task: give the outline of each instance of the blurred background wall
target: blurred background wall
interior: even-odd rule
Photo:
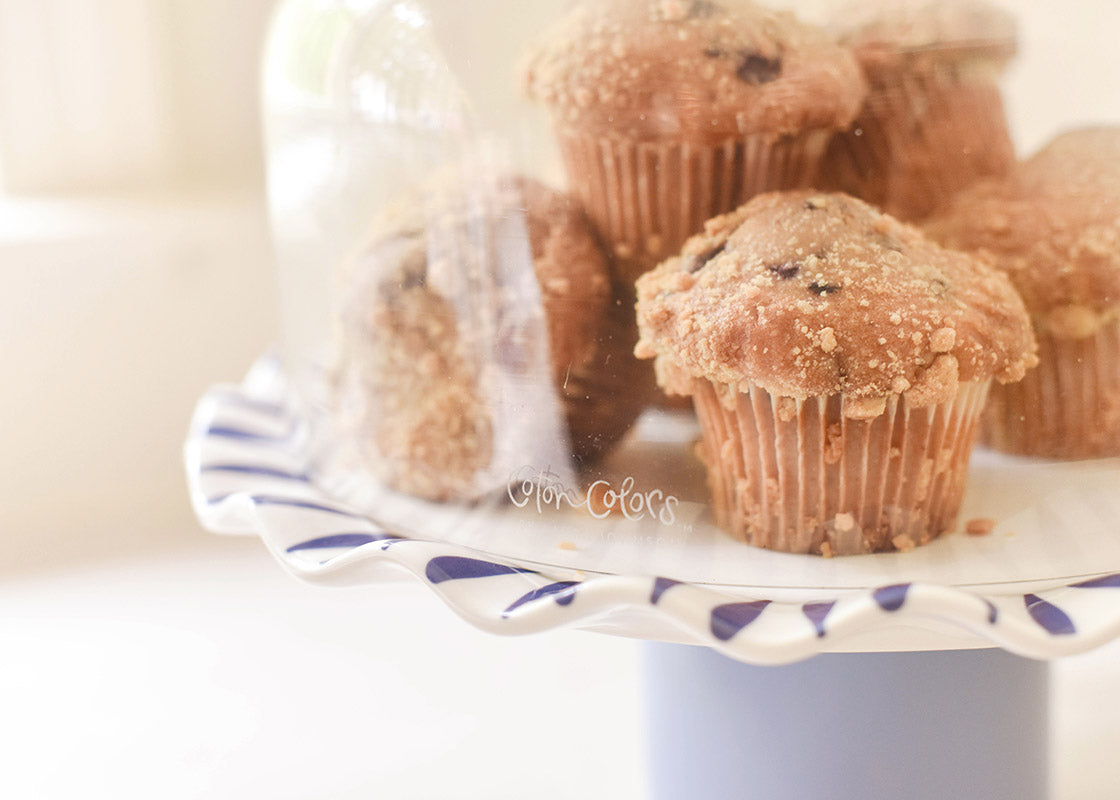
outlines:
[[[262,36],[274,0],[0,0],[0,268],[0,574],[122,552],[168,546],[204,535],[194,522],[186,498],[180,452],[193,404],[209,384],[237,380],[255,357],[276,340],[273,277],[265,217],[257,81]]]

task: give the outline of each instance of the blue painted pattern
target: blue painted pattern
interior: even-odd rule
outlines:
[[[271,495],[251,495],[250,500],[254,503],[260,505],[269,505],[284,506],[324,512],[336,515],[349,517],[355,519],[365,519],[361,515],[327,504],[287,497]],[[227,494],[208,498],[208,502],[212,504],[218,503],[232,495]]]
[[[229,391],[212,390],[210,396],[221,401],[225,405],[235,406],[267,416],[276,417],[286,417],[290,415],[289,409],[279,403],[251,397],[239,392]]]
[[[812,622],[817,633],[818,638],[823,638],[826,634],[824,623],[825,620],[836,604],[836,601],[810,603],[802,605],[802,611],[807,618]]]
[[[900,609],[905,603],[911,584],[897,584],[895,585],[885,586],[874,590],[873,597],[877,604],[884,610],[890,612],[894,612]]]
[[[425,573],[428,581],[434,584],[452,580],[472,579],[514,574],[536,574],[534,571],[478,559],[454,556],[442,556],[431,559],[426,566]]]
[[[1028,612],[1033,620],[1052,635],[1071,635],[1077,632],[1071,619],[1065,612],[1055,605],[1033,594],[1026,594],[1023,599]]]
[[[516,600],[502,612],[503,618],[509,616],[513,611],[522,606],[544,597],[553,596],[557,605],[564,606],[571,604],[575,597],[576,588],[580,583],[575,581],[559,581],[539,588],[525,594]]]
[[[666,591],[674,586],[679,585],[680,581],[667,578],[659,577],[655,579],[653,588],[650,597],[650,604],[657,605],[662,596]]]
[[[771,602],[770,600],[759,600],[719,605],[711,611],[710,628],[712,635],[720,641],[727,641],[756,620]]]
[[[281,444],[290,440],[293,434],[292,430],[280,435],[268,434],[230,426],[218,425],[212,425],[206,431],[206,435],[216,437],[248,441],[248,442]]]
[[[387,533],[337,533],[301,542],[286,548],[286,552],[292,553],[302,551],[322,549],[345,548],[356,548],[374,542],[401,538]]]
[[[305,483],[310,481],[310,476],[304,472],[293,472],[276,468],[247,464],[213,464],[201,466],[200,473],[224,473],[239,474],[295,481]]]
[[[1078,588],[1120,588],[1120,574],[1114,574],[1101,577],[1074,584],[1073,587]]]

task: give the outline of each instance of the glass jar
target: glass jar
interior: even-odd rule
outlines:
[[[863,585],[899,577],[982,584],[1120,569],[1120,545],[1109,521],[1120,471],[1120,295],[1078,279],[1024,290],[1013,273],[1029,252],[1060,247],[1120,276],[1120,173],[1091,166],[1116,150],[1120,105],[1108,78],[1107,5],[1087,4],[1057,26],[1046,3],[784,3],[785,12],[734,0],[611,0],[601,3],[402,0],[284,0],[273,21],[264,73],[269,190],[283,305],[285,366],[314,442],[314,478],[335,496],[404,535],[434,537],[524,563],[547,563],[583,571],[658,574],[707,583],[789,586]],[[1037,215],[1054,227],[1030,246],[999,249],[1000,236],[1038,234]],[[1089,171],[1098,212],[1087,210],[1078,181]],[[1074,138],[1034,158],[1062,133],[1077,129]],[[1074,514],[1079,531],[1054,533]],[[1040,376],[1029,392],[1005,389]]]

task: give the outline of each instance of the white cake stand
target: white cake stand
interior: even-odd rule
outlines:
[[[703,519],[703,504],[690,502],[686,486],[670,526],[643,519],[591,520],[584,512],[539,514],[532,485],[501,509],[468,513],[342,483],[316,473],[308,422],[295,410],[280,362],[264,357],[239,386],[216,387],[201,398],[185,450],[192,503],[203,526],[216,533],[258,535],[285,569],[305,580],[324,583],[368,583],[407,573],[429,587],[466,621],[487,631],[511,636],[570,626],[648,640],[653,785],[660,797],[863,798],[1046,797],[1047,659],[1088,651],[1120,635],[1120,460],[1061,466],[981,455],[975,459],[962,517],[995,517],[999,525],[985,538],[952,533],[913,553],[826,560],[765,552],[728,542]],[[622,473],[666,459],[649,454],[685,450],[662,419],[653,437],[638,435],[618,463]]]

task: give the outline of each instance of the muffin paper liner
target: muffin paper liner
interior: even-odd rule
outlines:
[[[959,78],[952,70],[943,69],[924,74],[905,74],[889,85],[874,88],[855,123],[845,132],[835,137],[829,146],[822,172],[823,181],[831,188],[842,190],[881,206],[886,211],[904,220],[921,219],[958,191],[981,177],[1003,175],[1014,165],[1015,157],[998,84],[987,80]]]
[[[993,387],[989,403],[983,415],[982,438],[985,444],[1007,453],[1049,458],[1074,459],[1115,456],[1120,455],[1120,323],[1114,322],[1100,329],[1095,335],[1081,339],[1059,338],[1044,332],[1037,333],[1040,364],[1019,383]]]
[[[638,142],[569,133],[560,135],[560,145],[573,193],[578,197],[617,255],[618,280],[629,286],[638,276],[680,249],[686,239],[701,230],[706,219],[733,210],[756,194],[771,190],[801,188],[813,185],[830,135],[826,130],[814,130],[796,135],[755,134],[709,146],[686,143]]]
[[[745,389],[697,380],[694,399],[703,435],[702,447],[717,524],[734,536],[756,546],[797,553],[840,555],[908,549],[953,528],[963,493],[976,424],[988,390],[988,382],[965,382],[954,400],[929,407],[911,408],[900,395],[890,396],[884,413],[867,421],[844,416],[845,402],[840,395],[802,400],[775,397],[753,384]]]

